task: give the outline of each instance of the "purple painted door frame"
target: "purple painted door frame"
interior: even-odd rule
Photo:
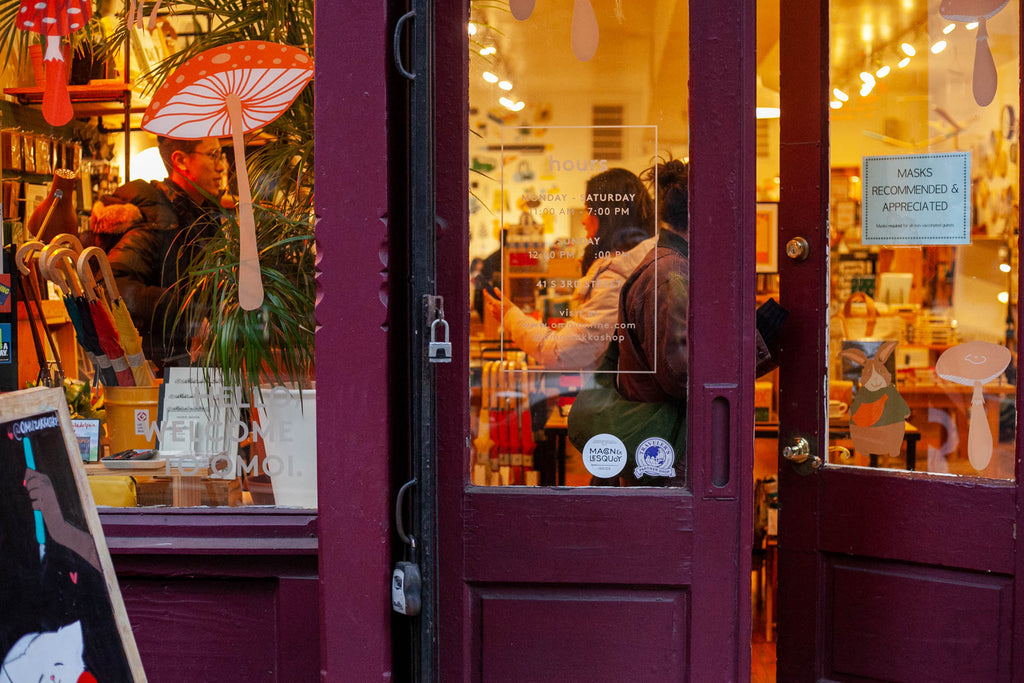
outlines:
[[[648,680],[734,681],[748,679],[750,667],[750,556],[752,529],[754,253],[754,1],[690,2],[690,155],[694,169],[691,182],[691,359],[690,412],[691,492],[474,488],[467,486],[469,420],[467,339],[469,314],[467,304],[446,305],[455,362],[438,368],[439,394],[446,400],[438,416],[441,614],[439,633],[441,681],[572,679],[628,680],[644,670]],[[438,239],[439,262],[467,263],[467,7],[454,2],[437,4],[437,211],[448,227]],[[438,285],[447,302],[463,302],[468,288],[468,269],[456,266],[439,273]],[[712,471],[728,471],[727,485],[711,484]]]
[[[827,467],[813,474],[800,474],[783,459],[780,467],[778,680],[862,680],[997,681],[1024,680],[1024,625],[1024,562],[1015,531],[1024,521],[1018,484]],[[780,372],[780,447],[799,436],[807,438],[815,455],[827,452],[823,379],[827,374],[827,272],[829,196],[828,0],[781,0],[781,170],[780,245],[798,236],[809,241],[811,258],[800,263],[784,259],[781,264],[781,299],[789,311]],[[1022,481],[1020,424],[1018,419],[1016,482]]]
[[[316,348],[318,386],[329,389],[319,397],[318,428],[322,681],[369,681],[389,679],[391,674],[390,548],[390,433],[406,427],[390,424],[388,398],[388,162],[389,158],[387,76],[391,72],[388,3],[318,2],[316,9],[316,152],[318,287]]]

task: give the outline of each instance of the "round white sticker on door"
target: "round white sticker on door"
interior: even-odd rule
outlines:
[[[626,447],[618,437],[610,434],[598,434],[589,439],[582,451],[583,462],[588,472],[599,478],[608,478],[617,476],[625,467],[627,459]]]

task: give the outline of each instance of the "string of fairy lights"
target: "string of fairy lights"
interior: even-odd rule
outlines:
[[[919,49],[910,41],[902,40],[895,51],[890,63],[883,63],[873,71],[865,70],[860,72],[857,93],[861,97],[867,97],[881,80],[887,77],[895,70],[902,70],[909,66],[914,58],[919,56]],[[942,30],[942,35],[928,46],[927,52],[937,55],[943,52],[949,44],[946,38],[959,27],[956,23],[950,22]],[[841,109],[851,98],[851,94],[842,88],[835,86],[832,91],[831,108],[835,110]],[[963,23],[963,30],[972,31],[977,29],[979,22]],[[888,46],[882,48],[881,52],[888,52]]]
[[[511,81],[495,72],[500,69],[496,45],[487,44],[475,38],[482,30],[473,22],[468,22],[467,27],[469,35],[474,42],[474,49],[483,57],[489,60],[490,68],[483,71],[481,75],[486,82],[496,86],[500,90],[498,101],[502,106],[511,111],[521,111],[526,104],[512,95],[513,85]],[[878,83],[896,70],[902,70],[909,66],[914,58],[920,55],[912,40],[900,40],[889,63],[881,63],[874,71],[864,70],[859,73],[859,80],[856,84],[856,92],[861,98],[869,96]],[[927,46],[927,51],[936,56],[944,51],[948,44],[946,37],[958,29],[957,23],[949,22],[942,30],[942,36]],[[837,86],[832,89],[830,107],[835,110],[841,109],[850,100],[852,88],[845,89]],[[963,24],[963,30],[975,31],[979,25],[977,21]],[[883,53],[890,51],[888,44],[879,51]]]
[[[522,110],[526,103],[512,96],[513,85],[510,80],[499,75],[489,69],[483,71],[482,76],[483,80],[492,85],[496,85],[501,92],[498,99],[499,103],[508,110],[517,112]],[[474,44],[474,49],[483,57],[489,60],[492,69],[497,70],[500,63],[497,54],[497,48],[492,44],[483,44],[473,39],[481,31],[474,22],[468,22],[467,29],[470,37]]]

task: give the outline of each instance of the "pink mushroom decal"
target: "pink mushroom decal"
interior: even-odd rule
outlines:
[[[36,33],[46,37],[44,60],[46,79],[42,108],[45,120],[53,126],[61,126],[69,122],[74,115],[67,87],[67,67],[62,53],[61,38],[83,27],[91,19],[91,0],[22,0],[15,24],[19,29]]]
[[[574,0],[570,40],[572,50],[575,57],[580,61],[588,61],[594,57],[599,43],[599,28],[595,12],[590,0]],[[523,21],[529,18],[533,12],[537,0],[509,0],[510,10],[516,20]]]
[[[535,4],[535,0],[509,0],[510,9],[515,19],[522,21],[528,18],[533,12]]]
[[[145,19],[144,0],[131,0],[128,12],[126,14],[126,19],[129,29],[134,21],[136,28],[147,28],[151,31],[156,27],[156,19],[163,0],[157,0],[152,9],[147,23]]]
[[[313,60],[300,49],[271,42],[243,41],[212,48],[189,59],[171,74],[156,92],[143,118],[142,128],[154,134],[181,139],[197,139],[228,136],[232,138],[238,179],[240,247],[239,280],[239,303],[244,310],[256,310],[262,305],[264,295],[257,247],[250,186],[245,159],[244,134],[260,128],[273,121],[288,108],[313,76]]]
[[[942,378],[955,383],[973,387],[970,412],[968,442],[968,455],[971,466],[980,472],[990,463],[992,453],[993,442],[984,407],[983,388],[984,384],[1000,376],[1007,368],[1011,360],[1011,353],[1007,348],[990,342],[972,341],[952,347],[943,352],[936,363],[935,372]]]
[[[978,105],[987,106],[993,100],[997,86],[997,73],[995,63],[988,43],[987,20],[991,18],[1006,6],[1009,0],[942,0],[939,10],[941,17],[956,22],[978,22],[973,78],[973,95]]]

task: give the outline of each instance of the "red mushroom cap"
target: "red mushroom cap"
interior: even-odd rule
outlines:
[[[92,8],[89,0],[23,0],[17,17],[16,26],[20,29],[50,36],[65,36],[85,26],[91,17]]]
[[[228,95],[237,95],[242,104],[243,132],[248,132],[270,123],[286,110],[313,76],[313,60],[299,48],[263,41],[243,41],[213,48],[193,57],[180,66],[158,89],[143,117],[142,128],[154,134],[181,139],[194,139],[231,136],[232,130],[225,101]]]

